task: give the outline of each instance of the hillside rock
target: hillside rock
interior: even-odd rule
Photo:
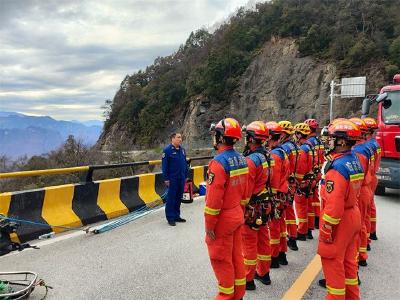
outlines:
[[[266,42],[240,79],[239,86],[233,94],[229,103],[215,103],[201,95],[192,98],[186,107],[176,107],[174,117],[165,128],[160,128],[159,136],[154,137],[154,144],[162,145],[168,142],[168,134],[173,131],[181,131],[184,135],[186,148],[201,148],[210,146],[210,139],[208,130],[211,122],[215,122],[226,116],[232,116],[236,118],[243,124],[256,120],[272,121],[287,120],[294,122],[299,122],[311,117],[319,120],[322,127],[329,119],[329,105],[330,83],[334,79],[338,84],[340,79],[336,66],[332,63],[316,59],[310,56],[300,57],[296,40],[289,38],[274,38]],[[142,149],[143,145],[136,145],[131,142],[134,138],[130,137],[123,124],[116,122],[110,131],[102,134],[98,144],[104,149],[111,149],[116,143],[123,144],[130,149]],[[360,115],[362,99],[342,99],[336,97],[334,103],[334,117],[342,116],[347,117]],[[371,66],[366,66],[358,76],[367,76],[367,92],[378,92],[379,84],[385,80],[380,69],[377,65]],[[375,78],[371,82],[370,78]]]

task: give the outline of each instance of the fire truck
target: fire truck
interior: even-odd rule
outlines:
[[[379,182],[375,194],[380,195],[385,194],[385,188],[400,189],[400,74],[396,74],[393,79],[393,84],[385,86],[381,89],[379,94],[368,97],[364,100],[362,110],[363,117],[368,115],[370,106],[374,103],[378,103],[378,114],[376,118],[378,123],[378,129],[376,138],[381,147],[382,152],[381,153],[382,158],[379,170],[377,171],[377,175]]]

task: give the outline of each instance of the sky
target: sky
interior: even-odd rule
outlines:
[[[187,38],[191,31],[210,26],[225,19],[239,7],[248,4],[250,0],[80,0],[0,0],[0,111],[11,111],[34,115],[47,115],[56,119],[85,121],[102,119],[102,111],[101,107],[106,99],[112,99],[125,75],[131,74],[151,64],[156,57],[172,54]]]

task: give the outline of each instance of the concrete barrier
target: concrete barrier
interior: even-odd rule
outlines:
[[[135,176],[104,180],[92,182],[55,186],[32,190],[0,194],[0,214],[13,218],[36,222],[45,224],[45,226],[39,226],[27,224],[23,224],[17,229],[17,234],[12,236],[13,240],[23,242],[35,239],[41,235],[53,231],[57,233],[65,229],[51,226],[58,226],[79,227],[100,221],[114,218],[126,214],[146,205],[153,206],[161,204],[161,196],[166,190],[161,173],[150,173]],[[195,190],[199,188],[199,183],[206,180],[206,166],[191,167],[189,178],[193,181]]]

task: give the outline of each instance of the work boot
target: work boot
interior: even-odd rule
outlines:
[[[370,238],[372,240],[378,240],[376,233],[377,232],[371,232],[370,235],[369,239]]]
[[[318,282],[319,286],[324,287],[322,288],[326,288],[326,279],[320,279]]]
[[[168,221],[168,224],[171,226],[176,226],[176,222],[174,221]]]
[[[279,257],[272,257],[271,262],[270,268],[279,268],[280,266],[279,261]]]
[[[279,256],[278,257],[280,266],[281,265],[288,265],[288,262],[286,257],[286,253],[284,252],[279,252]]]
[[[306,238],[306,234],[297,233],[297,240],[302,241],[306,241],[307,239]]]
[[[315,229],[319,229],[319,217],[317,216],[316,215],[314,223]]]
[[[367,244],[367,251],[371,251],[371,249],[370,244]]]
[[[265,285],[269,285],[271,284],[271,280],[269,274],[269,272],[264,275],[265,276],[259,276],[256,272],[255,276],[255,280],[256,279],[260,281]]]
[[[246,284],[246,288],[244,289],[249,290],[255,290],[256,288],[256,286],[254,280],[250,280],[252,281],[247,281]]]
[[[180,217],[176,219],[175,222],[185,223],[186,221],[186,220]]]
[[[306,237],[308,239],[313,239],[312,231],[313,230],[309,229]]]
[[[292,250],[294,251],[298,251],[298,247],[297,245],[296,238],[292,237],[289,237],[289,238],[287,242],[288,247]]]
[[[359,260],[358,265],[364,267],[366,267],[368,265],[366,260]]]

